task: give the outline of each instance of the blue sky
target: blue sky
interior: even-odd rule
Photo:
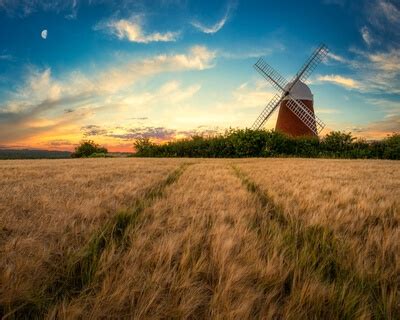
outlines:
[[[198,133],[213,133],[232,127],[248,128],[276,92],[251,67],[260,56],[286,77],[290,79],[319,43],[324,42],[330,49],[330,55],[312,74],[308,84],[313,91],[315,112],[327,124],[323,134],[332,130],[344,130],[367,139],[379,139],[400,129],[400,0],[371,0],[349,1],[344,0],[296,1],[202,1],[158,0],[152,1],[62,0],[0,0],[0,147],[28,147],[52,149],[70,149],[82,139],[92,138],[114,150],[129,150],[135,138],[144,136],[159,140],[166,140]],[[273,116],[265,127],[273,129],[275,120]]]

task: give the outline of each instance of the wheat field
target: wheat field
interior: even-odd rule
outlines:
[[[92,319],[104,318],[165,319],[400,319],[400,163],[395,161],[302,159],[148,159],[122,158],[118,159],[97,159],[2,161],[0,167],[0,313],[3,318]]]

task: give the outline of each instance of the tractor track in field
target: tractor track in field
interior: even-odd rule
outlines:
[[[233,172],[240,180],[245,188],[256,197],[261,207],[250,227],[256,231],[258,235],[264,239],[278,238],[282,248],[291,264],[295,266],[295,273],[300,274],[310,272],[323,282],[338,287],[337,294],[338,299],[349,299],[356,296],[361,298],[351,309],[343,310],[339,317],[344,318],[353,318],[358,315],[353,313],[364,301],[375,319],[400,319],[400,306],[395,304],[389,307],[385,305],[384,298],[389,286],[394,285],[383,280],[359,276],[348,264],[344,265],[341,261],[345,260],[347,249],[345,243],[337,238],[332,231],[322,226],[307,226],[297,218],[287,216],[281,207],[275,204],[271,196],[257,184],[245,173],[235,165],[231,165]],[[290,295],[290,284],[287,291]],[[292,280],[296,277],[292,275]]]
[[[75,255],[64,259],[65,264],[61,267],[63,271],[56,280],[42,290],[38,290],[37,296],[33,297],[28,301],[19,301],[11,305],[0,305],[0,313],[1,319],[16,319],[25,318],[35,319],[44,318],[50,309],[64,299],[70,299],[83,293],[87,294],[91,290],[90,286],[96,279],[96,273],[101,256],[110,246],[115,245],[121,254],[126,250],[129,244],[126,240],[126,235],[128,230],[132,230],[139,222],[143,211],[157,200],[164,196],[165,189],[176,182],[188,166],[195,164],[193,163],[184,163],[167,175],[166,178],[149,188],[145,193],[143,197],[136,200],[130,209],[118,212],[99,230],[91,237],[86,246]]]

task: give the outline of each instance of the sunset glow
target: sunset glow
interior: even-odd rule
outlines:
[[[251,68],[260,56],[287,77],[291,78],[316,46],[323,41],[330,49],[329,56],[312,75],[308,84],[313,92],[315,112],[328,125],[324,131],[337,130],[351,131],[355,136],[374,140],[400,130],[400,9],[398,2],[389,0],[367,0],[357,1],[335,0],[274,2],[256,1],[122,1],[73,0],[53,1],[0,0],[0,148],[33,148],[57,150],[71,150],[83,139],[91,139],[113,151],[131,151],[135,139],[145,137],[159,142],[199,134],[214,134],[228,129],[249,127],[276,91]],[[265,128],[274,128],[276,118],[271,118]]]

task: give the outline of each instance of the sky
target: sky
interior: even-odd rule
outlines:
[[[145,137],[161,142],[198,134],[214,134],[230,128],[249,128],[268,102],[277,92],[254,70],[253,65],[261,57],[288,79],[292,78],[315,48],[322,42],[328,46],[330,53],[309,78],[308,83],[314,95],[315,113],[327,124],[321,135],[333,130],[352,132],[354,136],[369,140],[380,139],[400,130],[400,0],[349,0],[263,1],[245,0],[203,1],[175,0],[42,0],[0,0],[0,148],[32,148],[58,150],[72,150],[82,139],[91,139],[113,151],[131,151],[135,139]],[[276,114],[267,121],[266,129],[275,128]]]

